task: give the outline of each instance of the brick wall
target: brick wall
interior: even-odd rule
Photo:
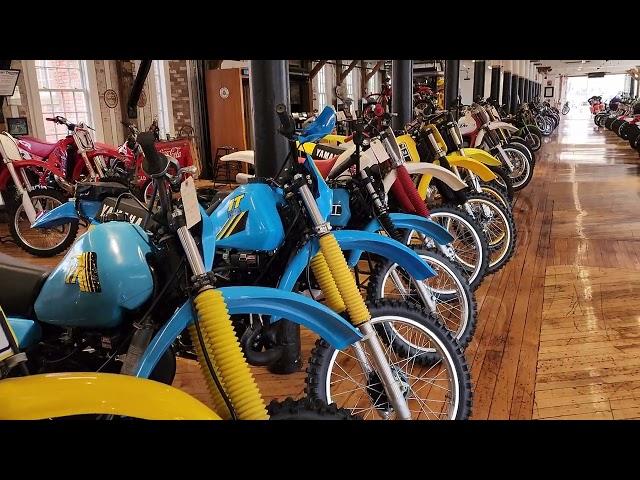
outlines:
[[[171,92],[171,97],[174,120],[174,126],[176,135],[182,127],[187,126],[193,127],[191,110],[187,69],[187,60],[168,60],[169,70],[169,77]]]

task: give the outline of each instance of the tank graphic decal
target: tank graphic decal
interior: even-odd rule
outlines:
[[[247,211],[242,211],[230,217],[225,223],[218,233],[216,239],[220,240],[229,236],[242,230],[246,224]],[[240,223],[243,218],[242,228],[238,229],[236,228]]]
[[[228,207],[227,212],[230,217],[231,217],[238,213],[239,211],[239,207],[240,203],[245,196],[245,194],[241,194],[231,200]]]
[[[97,293],[101,292],[101,288],[97,265],[97,252],[83,252],[74,259],[65,277],[65,284],[78,284],[80,291],[90,293]]]

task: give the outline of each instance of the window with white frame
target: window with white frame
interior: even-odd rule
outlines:
[[[347,95],[348,98],[354,98],[354,79],[353,70],[351,70],[347,76],[344,81],[346,85]],[[350,62],[352,61],[344,61],[348,64],[352,63]]]
[[[44,125],[46,141],[54,143],[68,134],[66,126],[47,121],[45,119],[58,115],[62,116],[72,123],[84,122],[90,125],[91,115],[86,66],[85,61],[77,60],[34,60],[38,91]]]
[[[153,60],[153,69],[155,97],[155,104],[158,123],[161,138],[166,138],[166,134],[172,134],[171,115],[171,109],[169,104],[170,100],[170,94],[168,91],[168,80],[165,68],[165,61],[161,60]]]
[[[327,93],[327,65],[325,64],[318,72],[316,76],[316,90],[317,108],[319,112],[328,104],[327,101],[328,96]]]
[[[379,93],[380,89],[380,76],[379,72],[375,72],[372,77],[368,80],[367,85],[368,94],[372,94]]]

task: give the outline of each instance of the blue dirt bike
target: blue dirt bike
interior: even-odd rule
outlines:
[[[307,392],[324,400],[331,399],[357,413],[388,418],[467,418],[470,410],[470,387],[468,370],[459,347],[446,330],[422,309],[384,300],[365,306],[341,250],[368,251],[398,263],[420,281],[434,273],[413,251],[396,241],[374,233],[344,230],[333,233],[326,221],[332,206],[331,191],[318,174],[308,156],[304,163],[292,162],[278,181],[259,180],[238,188],[230,195],[205,211],[201,209],[204,238],[215,237],[216,249],[202,248],[205,264],[217,265],[212,272],[217,284],[248,283],[277,286],[281,291],[310,290],[313,283],[320,287],[329,307],[345,315],[366,337],[343,353],[323,339],[318,341],[310,362]],[[279,353],[277,333],[283,318],[291,320],[288,312],[273,313],[268,315],[234,314],[235,325],[248,358],[253,363],[275,362]],[[140,376],[149,375],[157,362],[176,337],[191,321],[191,309],[182,308],[152,342],[141,363]],[[297,138],[302,143],[322,138],[333,128],[334,112],[328,109]],[[347,395],[355,386],[334,381],[341,368],[359,369],[350,376],[349,382],[360,379],[354,389],[362,391],[360,396]],[[424,382],[441,383],[440,388],[421,388]],[[295,144],[293,128],[286,128],[287,135]],[[431,409],[429,395],[436,395]],[[352,256],[350,263],[355,264],[359,258]],[[285,122],[291,117],[281,112]],[[154,192],[150,205],[156,202]],[[55,221],[65,221],[60,215]],[[355,358],[357,364],[348,366]]]

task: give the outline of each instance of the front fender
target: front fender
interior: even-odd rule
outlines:
[[[185,419],[194,420],[220,420],[219,416],[195,398],[176,388],[154,381],[116,374],[82,372],[47,374],[5,379],[0,382],[0,420],[33,420],[64,417],[73,415],[94,414],[116,415],[151,420]]]
[[[490,181],[496,179],[497,175],[481,162],[465,157],[458,155],[447,155],[447,160],[451,166],[454,166],[467,169],[471,171],[478,176],[484,181]]]
[[[427,182],[428,184],[433,176],[443,182],[456,192],[467,187],[466,183],[461,180],[452,172],[441,166],[429,163],[419,162],[421,163],[407,162],[404,165],[410,175],[417,174],[421,174],[428,177]]]
[[[517,131],[518,130],[516,127],[509,123],[500,121],[496,121],[488,123],[488,128],[491,130],[503,129],[513,133]]]
[[[351,250],[347,263],[352,267],[357,264],[363,251],[378,254],[399,265],[415,278],[421,280],[435,275],[435,273],[427,263],[411,249],[399,242],[376,233],[362,231],[342,230],[332,232],[343,251]],[[319,246],[316,238],[302,246],[288,264],[278,286],[280,290],[292,291],[298,279],[306,268],[309,262],[319,252]]]
[[[224,287],[219,289],[223,295],[230,315],[241,314],[258,314],[269,315],[275,318],[283,318],[306,327],[315,332],[337,349],[343,349],[362,338],[359,332],[343,318],[325,306],[302,295],[279,289],[263,287]],[[155,336],[140,361],[136,373],[138,377],[148,378],[160,358],[182,331],[191,324],[194,318],[193,309],[190,300],[179,308],[172,317]]]
[[[50,228],[66,224],[74,220],[79,220],[79,218],[74,201],[68,201],[43,214],[32,224],[32,228]]]
[[[469,157],[486,165],[491,166],[498,167],[502,166],[502,163],[490,153],[478,148],[464,148],[464,156]]]
[[[444,245],[453,241],[454,239],[446,229],[437,223],[429,219],[417,215],[401,213],[390,213],[389,215],[394,226],[399,229],[415,230],[433,239],[439,244]],[[370,232],[377,232],[382,229],[381,225],[377,219],[372,219],[368,225],[363,230]]]

